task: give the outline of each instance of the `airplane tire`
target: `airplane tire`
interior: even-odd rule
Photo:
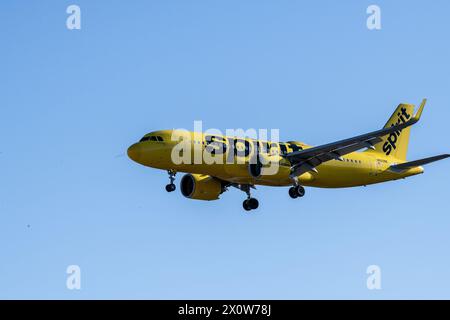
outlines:
[[[251,198],[247,200],[248,204],[248,206],[252,209],[257,209],[259,205],[259,204],[258,200],[254,198]]]
[[[167,184],[166,187],[165,186],[167,192],[171,192],[175,191],[176,187],[175,184],[171,183],[173,184]]]
[[[298,197],[299,197],[299,192],[298,194],[297,188],[293,187],[289,188],[289,196],[294,199]]]
[[[297,186],[296,190],[298,197],[303,197],[305,194],[305,190],[302,186],[298,185],[300,186]]]
[[[244,200],[243,203],[243,207],[246,211],[250,211],[252,209],[249,204],[248,200]]]

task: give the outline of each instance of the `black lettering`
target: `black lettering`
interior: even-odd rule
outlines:
[[[399,112],[398,115],[402,123],[405,123],[406,121],[403,116],[403,114],[402,116]]]
[[[396,149],[397,136],[396,133],[391,133],[388,138],[387,140],[393,148],[394,149]]]
[[[401,131],[402,130],[398,130],[394,132],[396,133],[395,134],[398,136],[400,135]],[[400,122],[400,120],[398,120],[396,124],[391,124],[391,127],[395,127],[394,126],[399,124]]]
[[[410,116],[406,111],[406,108],[402,107],[401,109],[403,117],[404,115],[407,120],[408,118],[409,120]]]
[[[206,145],[205,150],[210,153],[214,155],[215,154],[223,154],[227,151],[227,147],[225,138],[218,136],[205,136]]]
[[[235,139],[234,142],[235,154],[238,156],[248,157],[250,153],[250,143],[248,140],[240,139]],[[237,145],[238,143],[242,143],[244,144],[244,148],[243,152],[238,150]]]
[[[391,153],[392,149],[391,145],[387,142],[385,142],[383,146],[383,153],[384,151],[386,155],[389,155]]]

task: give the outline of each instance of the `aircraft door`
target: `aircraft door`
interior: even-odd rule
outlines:
[[[377,159],[373,162],[372,167],[372,174],[373,176],[377,176],[381,174],[383,170],[383,161],[379,159]]]

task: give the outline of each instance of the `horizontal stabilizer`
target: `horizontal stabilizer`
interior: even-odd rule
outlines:
[[[393,171],[400,171],[407,170],[411,168],[423,165],[450,157],[450,154],[443,154],[441,155],[435,156],[422,159],[403,163],[395,165],[393,165],[389,168]]]

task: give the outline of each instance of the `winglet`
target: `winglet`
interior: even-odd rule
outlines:
[[[418,122],[421,116],[425,105],[427,101],[427,99],[423,99],[421,104],[419,108],[413,118],[414,122]]]

